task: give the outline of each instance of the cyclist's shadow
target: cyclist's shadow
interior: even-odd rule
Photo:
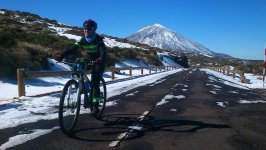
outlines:
[[[216,124],[206,123],[198,121],[188,120],[181,120],[161,119],[157,119],[151,116],[146,116],[144,120],[140,120],[138,117],[142,114],[113,114],[109,115],[105,115],[99,120],[104,122],[102,127],[85,128],[76,130],[69,136],[78,140],[89,141],[99,141],[97,142],[106,141],[116,141],[118,136],[125,135],[121,140],[129,140],[145,136],[145,133],[159,131],[176,133],[189,132],[193,133],[205,128],[214,128],[218,129],[227,128],[231,128],[230,126],[222,124]],[[94,133],[97,132],[97,135]]]

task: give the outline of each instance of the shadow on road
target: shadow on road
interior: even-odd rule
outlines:
[[[178,133],[185,132],[196,132],[202,129],[209,128],[221,129],[222,128],[231,128],[230,126],[222,124],[216,124],[206,123],[198,121],[188,120],[181,120],[161,119],[157,119],[151,116],[146,116],[144,120],[140,120],[138,117],[142,114],[114,114],[108,115],[102,117],[101,121],[103,122],[103,126],[101,127],[82,128],[75,131],[73,133],[70,137],[78,140],[87,141],[99,141],[97,142],[115,141],[120,134],[124,133],[128,134],[121,140],[129,140],[142,137],[148,132],[154,132],[158,131]],[[131,128],[135,126],[137,128]]]
[[[177,132],[196,132],[199,130],[207,128],[217,128],[215,129],[224,128],[231,128],[230,126],[221,124],[213,124],[196,121],[190,120],[173,120],[155,119],[151,119],[153,120],[145,121],[144,122],[144,128],[147,130],[144,132],[158,131]],[[181,128],[177,128],[178,126],[183,127]],[[171,127],[177,127],[175,128],[169,128]]]

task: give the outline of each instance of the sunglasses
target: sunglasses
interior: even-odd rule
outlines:
[[[96,30],[93,28],[82,28],[85,30],[92,31]]]

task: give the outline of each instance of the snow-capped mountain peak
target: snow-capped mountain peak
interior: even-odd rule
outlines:
[[[153,24],[153,25],[142,28],[141,29],[137,31],[137,33],[140,32],[147,30],[150,30],[152,28],[153,29],[157,29],[155,28],[160,29],[168,29],[162,25],[158,23],[155,24]]]
[[[155,24],[151,26],[161,28],[167,28],[162,25],[158,23]]]
[[[201,44],[197,42],[191,40],[174,31],[171,30],[158,23],[156,23],[156,24],[142,28],[142,29],[126,38],[131,41],[138,42],[150,45],[150,46],[157,47],[163,49],[176,51],[181,50],[198,53],[209,56],[213,56],[216,54]]]

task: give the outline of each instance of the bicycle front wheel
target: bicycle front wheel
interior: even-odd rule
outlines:
[[[77,81],[73,79],[67,82],[63,89],[63,92],[60,100],[59,107],[59,119],[60,127],[63,132],[67,134],[70,134],[74,129],[77,123],[79,115],[80,109],[81,98],[81,94],[79,86]]]

